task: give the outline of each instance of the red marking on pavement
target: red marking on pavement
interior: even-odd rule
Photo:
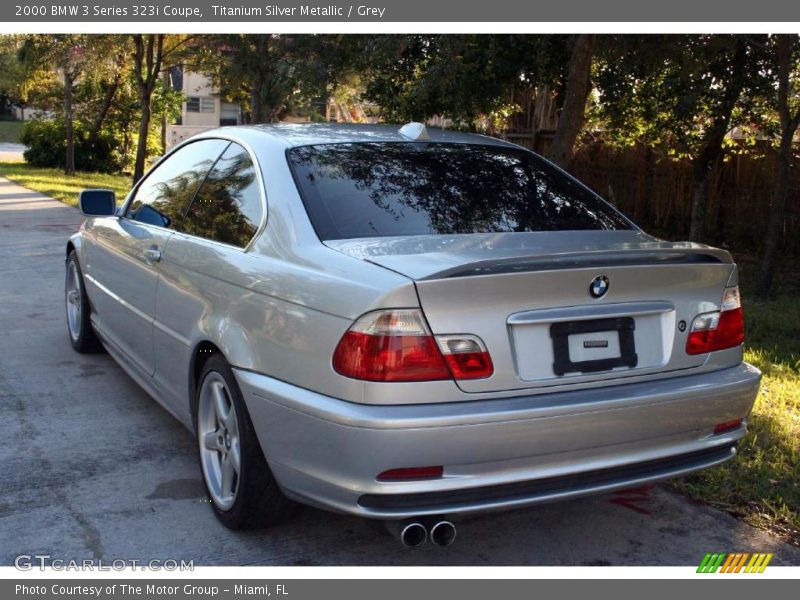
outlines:
[[[614,493],[614,497],[610,499],[610,502],[629,509],[635,512],[651,516],[652,514],[648,509],[641,506],[637,503],[650,501],[650,490],[655,486],[649,485],[641,486],[620,490]]]

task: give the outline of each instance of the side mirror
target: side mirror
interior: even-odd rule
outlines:
[[[88,216],[113,216],[116,212],[116,196],[114,191],[105,189],[91,189],[81,191],[79,195],[78,206],[83,215]]]

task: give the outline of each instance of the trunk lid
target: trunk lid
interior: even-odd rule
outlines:
[[[494,375],[486,379],[456,382],[463,391],[479,393],[574,384],[695,368],[705,363],[707,355],[690,356],[685,353],[687,331],[696,314],[717,309],[734,267],[727,251],[687,242],[663,242],[638,231],[571,231],[357,239],[325,242],[328,246],[351,256],[383,266],[414,280],[424,313],[434,334],[475,334],[484,341],[495,365]],[[599,298],[592,297],[589,287],[597,277],[607,277],[608,290]]]

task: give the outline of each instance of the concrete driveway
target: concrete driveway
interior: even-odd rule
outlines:
[[[62,297],[65,241],[82,220],[76,210],[0,178],[0,333],[4,347],[0,357],[0,419],[3,435],[0,451],[0,564],[12,564],[16,555],[42,553],[65,559],[192,559],[199,565],[697,565],[707,551],[775,552],[774,564],[800,565],[800,551],[719,511],[689,501],[658,487],[544,506],[459,522],[458,540],[453,547],[406,550],[380,528],[364,520],[305,509],[290,523],[267,531],[234,534],[217,523],[204,497],[192,436],[155,403],[105,354],[86,356],[73,353],[67,340]]]

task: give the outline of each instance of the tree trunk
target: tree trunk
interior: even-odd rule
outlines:
[[[168,129],[167,116],[166,111],[164,111],[160,118],[161,134],[161,146],[162,154],[166,152],[167,144],[167,127]],[[164,70],[162,77],[162,81],[165,88],[170,88],[170,75],[169,70]]]
[[[139,133],[133,177],[134,186],[143,175],[147,156],[147,141],[151,119],[152,109],[151,104],[152,94],[161,69],[163,53],[164,34],[154,35],[149,33],[146,40],[144,35],[138,34],[133,36],[134,40],[134,68],[138,94],[142,112],[140,120]]]
[[[789,135],[783,134],[779,154],[779,166],[771,204],[769,217],[763,250],[761,259],[757,289],[757,294],[762,297],[768,296],[772,287],[776,260],[780,246],[781,230],[785,214],[786,203],[790,186],[792,159],[792,131]]]
[[[645,146],[644,169],[644,182],[641,215],[642,223],[645,227],[652,228],[655,226],[654,210],[654,199],[653,197],[655,188],[656,154],[649,145]]]
[[[144,169],[147,156],[147,139],[149,131],[151,116],[151,109],[148,97],[148,101],[142,103],[142,112],[139,125],[134,174],[133,175],[133,184],[135,185],[141,178],[144,174]]]
[[[771,204],[763,252],[761,257],[758,283],[756,293],[762,297],[768,296],[772,287],[776,263],[780,248],[781,230],[785,215],[786,205],[790,187],[793,164],[793,139],[800,123],[800,108],[792,115],[789,100],[791,90],[791,73],[793,66],[792,57],[797,48],[798,39],[796,35],[777,35],[776,47],[778,68],[778,108],[781,124],[781,137],[779,153],[779,166]]]
[[[693,241],[699,241],[704,237],[706,214],[706,189],[708,177],[714,162],[712,159],[698,159],[693,160],[692,169],[692,176],[691,193],[692,201],[691,210],[689,239]],[[710,154],[714,154],[714,146],[707,146]],[[721,146],[717,145],[718,152],[721,152]]]
[[[90,137],[93,141],[97,139],[100,131],[111,107],[115,96],[121,82],[121,74],[117,73],[112,81],[106,89],[104,95],[102,102],[97,113],[93,119],[90,133]]]
[[[65,123],[66,157],[65,155],[65,173],[68,175],[75,175],[75,155],[74,132],[73,92],[74,79],[71,72],[65,68],[63,77],[64,83],[64,101]]]
[[[591,89],[591,81],[590,77],[594,43],[594,35],[588,34],[581,34],[576,37],[572,50],[568,70],[563,108],[559,117],[558,123],[548,156],[552,161],[563,168],[567,168],[573,156],[574,146],[584,124],[586,103]]]
[[[250,124],[258,124],[263,122],[263,111],[261,97],[261,89],[262,85],[260,82],[260,77],[257,77],[253,84],[253,88],[251,92],[250,105]]]
[[[264,92],[267,82],[263,66],[256,69],[251,89],[250,106],[251,111],[250,120],[251,124],[259,124],[265,122],[265,114],[263,98]],[[263,64],[268,64],[268,59],[269,45],[268,36],[259,34],[256,38],[256,56],[264,56]]]
[[[719,109],[706,133],[698,155],[692,160],[692,202],[689,237],[690,241],[700,241],[704,238],[707,204],[707,182],[711,169],[723,152],[722,145],[728,130],[732,114],[744,88],[746,75],[745,71],[747,56],[747,48],[743,38],[738,38],[736,50],[732,59],[731,76],[726,85]]]

